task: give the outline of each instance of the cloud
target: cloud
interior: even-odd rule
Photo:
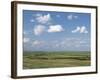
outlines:
[[[42,14],[37,13],[36,15],[37,17],[42,16]]]
[[[39,23],[43,24],[47,24],[51,19],[51,18],[50,14],[45,15],[37,14],[36,19],[38,22]]]
[[[25,35],[28,33],[25,31],[22,33]]]
[[[76,19],[78,18],[78,16],[70,14],[70,15],[67,16],[68,21],[69,20]]]
[[[89,49],[89,46],[90,46],[90,41],[88,39],[84,39],[84,38],[76,38],[75,37],[73,38],[73,37],[61,38],[60,40],[53,40],[48,42],[48,41],[45,44],[49,44],[45,46],[50,48],[49,49],[54,49],[54,50],[56,49],[59,50],[59,49],[62,49],[62,50],[71,50],[71,49],[77,49],[77,50],[80,50],[81,47],[81,50],[83,50],[82,48],[84,48],[84,47],[86,48]],[[43,44],[42,44],[43,45]],[[80,48],[79,47],[80,47]]]
[[[79,18],[77,17],[79,16],[74,16],[75,19]]]
[[[26,43],[30,41],[30,39],[28,38],[23,38],[23,42]]]
[[[85,38],[86,39],[82,38],[78,38],[74,37],[75,38],[71,37],[65,37],[67,38],[62,38],[59,40],[60,39],[55,40],[57,39],[49,40],[35,40],[31,42],[31,45],[33,49],[38,50],[53,50],[51,51],[55,50],[59,50],[57,51],[62,50],[84,50],[85,47],[85,50],[89,50],[90,48],[89,49],[90,45],[90,41],[89,40]]]
[[[60,18],[61,16],[60,15],[56,15],[56,17]]]
[[[75,28],[77,29],[72,30],[72,33],[78,33],[76,32],[83,33],[88,33],[88,32],[85,26],[79,27],[79,26]]]
[[[39,35],[45,32],[45,26],[41,25],[36,25],[38,26],[35,26],[34,30],[34,34],[37,35]]]
[[[83,48],[84,47],[89,47],[90,45],[90,41],[88,39],[80,38],[73,38],[69,37],[71,38],[67,38],[60,40],[62,41],[58,41],[61,42],[57,44],[60,44],[60,47],[69,48],[75,48],[82,47]],[[88,45],[89,46],[87,46],[87,45]]]
[[[77,29],[72,30],[72,33],[76,33],[76,32],[80,31],[80,27],[75,28]]]
[[[34,34],[36,35],[40,35],[46,32],[50,33],[55,32],[60,32],[64,31],[63,27],[60,25],[53,25],[49,26],[49,29],[45,29],[47,28],[43,25],[36,25],[33,30]]]
[[[42,43],[40,41],[36,40],[34,42],[33,40],[33,45],[40,45]]]
[[[30,22],[35,22],[35,20],[33,19],[31,19]]]
[[[72,20],[73,18],[73,16],[71,15],[69,15],[67,16],[68,20]]]
[[[49,26],[49,28],[47,32],[60,32],[64,31],[63,27],[60,25],[53,25]]]
[[[82,26],[80,30],[80,33],[88,33],[88,31],[87,31],[85,26]]]
[[[32,42],[32,46],[39,47],[43,46],[45,43],[44,41],[39,40],[35,40]]]

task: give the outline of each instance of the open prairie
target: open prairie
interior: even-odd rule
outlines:
[[[23,68],[26,69],[42,68],[47,68],[62,67],[72,67],[85,66],[89,66],[91,65],[90,60],[90,52],[86,51],[78,51],[80,52],[76,51],[78,52],[74,51],[71,51],[67,52],[61,51],[57,52],[55,51],[51,52],[41,51],[36,51],[34,52],[24,52],[23,57]]]

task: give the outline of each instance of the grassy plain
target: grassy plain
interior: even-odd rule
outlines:
[[[41,51],[36,51],[32,52],[24,52],[23,55],[23,69],[32,69],[36,68],[34,69],[39,68],[52,68],[56,67],[54,68],[59,67],[70,67],[85,66],[89,66],[91,65],[90,60],[91,62],[90,57],[90,52],[86,51],[66,51],[68,52],[62,51],[57,52],[55,51],[51,52]]]

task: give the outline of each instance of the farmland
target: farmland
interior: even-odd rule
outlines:
[[[82,66],[89,66],[91,65],[90,60],[91,62],[90,57],[91,59],[90,54],[90,52],[88,51],[58,51],[60,52],[54,51],[50,52],[46,51],[36,51],[32,52],[24,52],[23,55],[23,69],[32,69],[36,68],[34,69],[39,68],[48,68],[63,67],[75,67],[79,66],[77,67]]]

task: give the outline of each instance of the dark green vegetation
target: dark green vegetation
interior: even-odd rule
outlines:
[[[65,52],[61,51],[57,52],[48,52],[39,51],[35,52],[24,52],[23,57],[23,68],[26,69],[42,68],[46,68],[61,67],[70,67],[85,66],[90,66],[90,52],[86,51],[74,52],[75,51],[71,52]]]

